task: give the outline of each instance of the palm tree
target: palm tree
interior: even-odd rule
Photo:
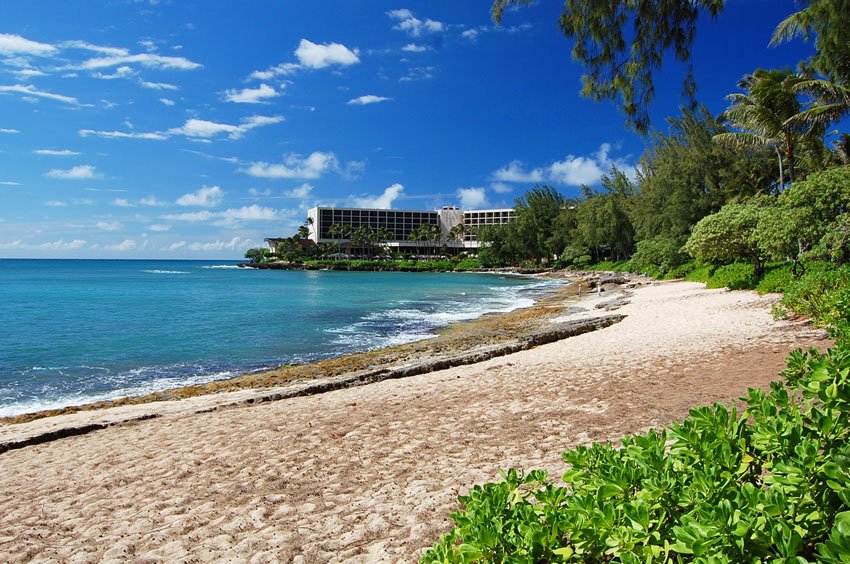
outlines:
[[[837,140],[833,142],[833,154],[836,161],[842,165],[850,165],[850,134],[844,133]]]
[[[456,241],[462,243],[464,240],[468,227],[463,223],[458,223],[449,230],[448,236],[450,240]]]
[[[789,177],[793,183],[795,176],[795,165],[798,146],[809,135],[813,133],[812,124],[804,122],[798,116],[803,108],[793,87],[800,79],[788,70],[768,70],[760,69],[743,78],[739,85],[746,92],[731,94],[726,98],[732,102],[724,114],[731,124],[743,131],[718,134],[712,138],[716,141],[743,147],[771,146],[777,152],[780,168],[780,187],[784,190],[783,154],[788,167]]]
[[[333,223],[329,228],[328,231],[332,238],[335,238],[341,235],[341,225],[337,223]]]
[[[801,76],[791,83],[791,87],[796,92],[809,94],[813,99],[811,105],[797,114],[790,120],[808,124],[816,124],[825,128],[850,114],[850,89],[845,85],[827,80]]]
[[[386,250],[387,249],[386,245],[389,241],[393,239],[395,235],[393,231],[385,227],[380,227],[375,234],[375,241],[377,245],[379,245]]]

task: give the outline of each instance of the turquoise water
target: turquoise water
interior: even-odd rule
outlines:
[[[528,305],[552,283],[533,278],[484,274],[392,273],[304,271],[263,271],[235,268],[235,263],[182,261],[0,260],[0,416],[4,416],[200,383],[290,363],[299,363],[431,337],[435,328],[490,312],[507,311]]]

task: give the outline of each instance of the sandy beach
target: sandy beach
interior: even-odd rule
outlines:
[[[824,333],[801,321],[774,321],[770,307],[777,297],[707,289],[700,283],[670,282],[634,287],[616,313],[626,317],[609,327],[475,364],[313,395],[223,409],[215,408],[258,393],[251,390],[51,417],[17,425],[0,425],[0,441],[76,426],[112,424],[107,428],[0,453],[0,560],[47,562],[160,562],[199,561],[264,562],[412,562],[451,525],[447,514],[456,507],[456,497],[475,484],[497,479],[499,467],[548,468],[556,482],[564,468],[559,453],[574,445],[617,437],[680,419],[691,406],[736,400],[750,386],[766,387],[784,366],[784,358],[794,347],[828,347]],[[611,314],[594,306],[617,297],[609,292],[584,298],[567,318],[572,320]]]

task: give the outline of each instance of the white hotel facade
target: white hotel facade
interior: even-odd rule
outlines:
[[[309,238],[316,243],[345,242],[349,240],[331,232],[331,226],[335,225],[350,226],[352,231],[364,225],[368,226],[374,231],[385,228],[393,235],[386,243],[390,248],[397,249],[414,248],[422,245],[421,241],[410,240],[410,233],[424,225],[436,225],[440,230],[442,243],[455,247],[475,249],[479,246],[476,236],[477,229],[483,226],[508,224],[514,217],[514,209],[462,210],[453,206],[447,206],[435,211],[384,209],[317,207],[308,210],[308,218]],[[449,241],[449,232],[460,223],[468,228],[463,241]]]

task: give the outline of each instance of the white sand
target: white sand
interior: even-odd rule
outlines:
[[[499,467],[548,468],[558,480],[561,452],[574,444],[617,437],[683,417],[690,406],[735,399],[749,386],[765,386],[778,372],[788,351],[798,346],[826,346],[823,334],[803,324],[772,321],[769,298],[746,292],[707,290],[693,283],[666,283],[637,289],[630,304],[617,311],[628,317],[612,327],[475,365],[312,396],[206,413],[193,412],[227,400],[225,395],[73,415],[0,428],[0,440],[24,437],[54,426],[121,420],[154,412],[162,414],[157,419],[131,423],[0,454],[0,561],[151,562],[227,560],[236,562],[325,561],[385,562],[412,561],[451,526],[446,515],[456,507],[456,496],[474,484],[496,479]],[[601,315],[592,305],[610,295],[585,299],[583,315]]]

